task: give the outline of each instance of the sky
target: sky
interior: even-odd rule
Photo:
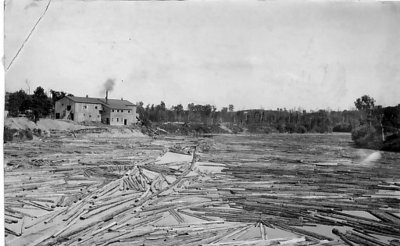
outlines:
[[[22,49],[11,65],[11,61],[37,21],[45,10],[48,0],[6,0],[5,15],[5,67],[5,90],[11,92],[21,89],[32,92],[37,86],[71,93],[77,96],[105,97],[104,83],[111,80],[115,81],[113,89],[109,94],[109,98],[123,98],[133,102],[143,101],[145,105],[165,102],[167,106],[181,104],[186,107],[188,103],[212,104],[220,108],[233,104],[236,110],[255,108],[273,109],[280,108],[326,109],[341,110],[353,108],[355,99],[365,94],[375,97],[377,104],[387,106],[400,104],[400,2],[353,2],[223,1],[177,1],[53,0]]]

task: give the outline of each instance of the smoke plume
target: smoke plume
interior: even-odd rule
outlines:
[[[115,79],[111,79],[109,78],[104,84],[104,86],[103,84],[105,90],[108,91],[112,91],[115,84]]]

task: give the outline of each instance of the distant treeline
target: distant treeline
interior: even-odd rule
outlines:
[[[197,125],[201,124],[211,126],[223,123],[236,132],[240,129],[246,129],[252,133],[268,133],[272,132],[289,133],[306,133],[351,132],[356,145],[363,147],[376,148],[387,146],[387,142],[398,138],[400,126],[400,106],[388,107],[375,106],[375,100],[366,95],[355,100],[356,110],[333,111],[329,110],[308,111],[304,110],[288,110],[284,109],[270,110],[259,109],[255,110],[245,110],[235,111],[232,103],[218,111],[214,105],[208,104],[203,105],[191,103],[185,107],[180,104],[167,108],[164,101],[157,105],[150,105],[144,106],[143,102],[137,102],[137,113],[141,123],[147,127],[154,123],[179,122],[188,124],[192,123]],[[43,88],[39,86],[31,96],[22,90],[11,93],[7,92],[5,96],[5,108],[10,116],[27,116],[36,122],[40,118],[53,116],[55,102],[67,95],[72,96],[72,94],[60,91],[50,90],[51,97],[47,96]]]
[[[280,109],[278,110],[250,110],[237,112],[237,117],[240,124],[247,126],[250,132],[261,132],[300,133],[312,132],[315,133],[325,133],[334,131],[337,132],[350,132],[359,122],[359,112],[355,111],[337,111],[321,110],[314,112],[315,111],[308,112],[304,110],[302,111]]]
[[[163,100],[159,105],[149,104],[144,108],[143,102],[137,102],[137,112],[141,120],[146,123],[153,122],[161,123],[168,122],[189,122],[209,124],[214,124],[218,123],[222,120],[225,122],[230,122],[235,112],[233,112],[233,105],[229,105],[229,113],[228,111],[228,107],[224,108],[220,111],[217,111],[216,107],[210,104],[202,105],[192,103],[188,104],[186,109],[180,104],[173,106],[167,109]]]
[[[146,125],[151,125],[151,123],[180,122],[213,125],[224,123],[228,126],[246,129],[252,133],[269,133],[273,132],[288,133],[318,133],[341,132],[353,132],[353,136],[360,129],[364,129],[366,126],[380,132],[379,139],[394,138],[390,136],[398,134],[400,127],[400,105],[392,107],[384,107],[372,105],[366,106],[369,96],[363,96],[355,101],[356,110],[333,111],[329,110],[308,111],[304,110],[288,110],[280,108],[276,110],[246,110],[234,111],[234,106],[230,105],[217,112],[215,106],[208,104],[204,105],[189,103],[185,109],[181,104],[167,108],[163,101],[158,105],[149,105],[145,106],[142,102],[137,103],[137,112],[142,123]]]
[[[335,111],[321,110],[314,112],[281,109],[273,110],[248,110],[234,111],[234,106],[230,105],[217,112],[215,106],[207,104],[205,105],[196,105],[192,103],[187,105],[186,109],[180,104],[167,109],[163,101],[158,105],[148,105],[145,107],[140,101],[137,105],[137,112],[143,124],[171,122],[184,122],[201,123],[209,125],[223,123],[228,123],[248,129],[251,132],[263,133],[278,132],[298,133],[315,132],[322,133],[335,131],[338,132],[351,132],[352,129],[360,124],[361,113],[357,110],[349,111]]]

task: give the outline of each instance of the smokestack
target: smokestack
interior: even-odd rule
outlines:
[[[115,79],[111,79],[109,78],[103,85],[106,92],[106,102],[108,105],[108,92],[113,90],[113,88],[115,84]]]

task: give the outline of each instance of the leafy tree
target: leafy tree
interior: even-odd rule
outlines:
[[[356,101],[354,102],[357,109],[361,111],[365,111],[372,110],[374,108],[375,104],[375,99],[367,95],[365,95],[360,98],[356,99]]]
[[[32,102],[31,107],[33,114],[33,119],[35,123],[39,120],[39,118],[47,116],[50,114],[52,107],[52,103],[51,101],[45,93],[43,88],[39,86],[40,87],[37,87],[32,96]]]
[[[228,108],[229,107],[223,107],[220,112],[220,120],[223,122],[227,122],[229,121]]]
[[[211,104],[206,104],[208,105],[201,106],[201,116],[203,123],[208,123],[208,119],[212,118],[211,117],[211,115],[213,111],[213,106],[209,105]]]
[[[51,95],[53,104],[55,104],[55,102],[61,99],[66,96],[73,96],[71,97],[75,96],[73,94],[62,91],[60,91],[50,90]]]
[[[229,110],[229,112],[233,112],[234,110],[234,105],[233,104],[229,104],[228,108]]]
[[[166,110],[166,106],[164,102],[162,100],[159,106],[160,110],[165,111]]]
[[[137,114],[138,114],[140,119],[143,120],[145,117],[145,110],[143,106],[145,104],[141,101],[139,102],[137,102],[136,106]]]
[[[52,102],[54,106],[55,104],[55,102],[61,99],[66,96],[66,93],[62,91],[60,91],[50,90]]]
[[[165,103],[162,100],[159,106],[158,104],[155,109],[156,110],[155,114],[156,112],[156,117],[157,121],[161,122],[165,122],[167,118],[166,107]]]
[[[13,93],[8,93],[8,95],[7,99],[5,103],[5,109],[9,111],[10,116],[16,116],[20,113],[23,113],[30,108],[31,100],[31,96],[25,93],[25,91],[21,90]]]
[[[367,115],[367,121],[371,127],[372,125],[372,115],[375,105],[375,99],[367,95],[365,95],[360,98],[356,99],[355,104],[356,108],[360,111]]]
[[[173,109],[174,111],[179,112],[180,112],[180,113],[184,111],[182,104],[179,104],[173,107]]]
[[[191,121],[191,117],[193,113],[194,109],[194,103],[189,103],[187,106],[188,111],[188,115],[186,116],[188,116],[187,120],[188,122]]]
[[[178,121],[181,121],[182,115],[184,111],[184,109],[182,105],[183,104],[179,104],[177,105],[172,107],[172,109],[174,112]]]

